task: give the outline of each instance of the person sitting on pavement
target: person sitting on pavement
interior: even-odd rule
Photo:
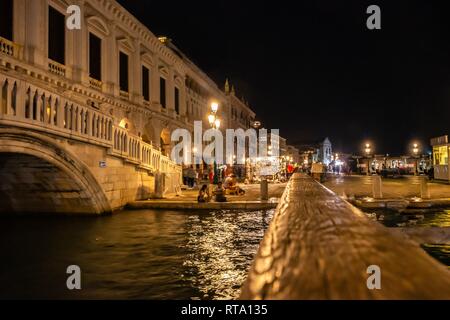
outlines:
[[[210,197],[207,185],[203,185],[199,192],[197,199],[199,203],[205,203],[210,201]]]
[[[223,187],[222,182],[219,182],[216,189],[214,190],[215,200],[217,202],[226,202],[227,200],[227,198],[225,196],[225,191]]]
[[[239,195],[243,195],[245,194],[245,190],[242,189],[237,185],[236,176],[232,174],[233,175],[231,175],[225,179],[224,187],[227,193],[230,194]]]

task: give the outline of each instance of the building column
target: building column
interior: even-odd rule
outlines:
[[[186,90],[185,79],[183,76],[183,82],[181,87],[179,88],[180,92],[180,96],[179,100],[180,106],[180,116],[185,117],[187,117],[187,111]]]
[[[131,59],[129,76],[130,80],[130,97],[132,101],[141,105],[142,105],[143,101],[142,90],[142,78],[140,50],[140,43],[139,39],[134,39],[133,44],[136,50],[131,54],[130,59]]]
[[[25,5],[26,15],[25,20],[17,22],[26,25],[25,32],[25,55],[27,62],[33,65],[38,66],[44,69],[48,70],[47,59],[47,16],[47,2],[45,1],[27,0]]]
[[[167,105],[167,111],[168,109],[170,115],[174,115],[176,114],[175,109],[175,91],[174,76],[174,72],[173,67],[169,67],[169,74],[168,78],[166,82],[166,93],[167,97],[166,101]]]
[[[105,39],[106,43],[106,52],[102,51],[102,58],[105,62],[106,68],[105,77],[104,81],[106,85],[106,89],[107,93],[115,96],[119,96],[118,71],[118,55],[116,33],[116,25],[113,21],[108,24],[110,31],[109,37]]]
[[[154,104],[160,104],[160,82],[159,63],[159,59],[157,55],[155,55],[154,58],[153,62],[154,62],[153,66],[150,71],[150,99],[153,105]]]
[[[88,57],[89,33],[84,14],[85,10],[85,0],[79,0],[75,2],[80,8],[82,13],[81,20],[81,30],[68,30],[66,31],[68,47],[67,45],[66,63],[68,66],[72,66],[72,79],[76,82],[80,83],[86,86],[89,86],[89,74]]]
[[[13,42],[22,46],[26,45],[25,44],[26,38],[26,23],[23,21],[27,21],[26,1],[24,0],[17,0],[13,2]],[[23,59],[23,52],[19,52],[19,59]]]

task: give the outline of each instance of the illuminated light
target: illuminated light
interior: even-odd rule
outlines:
[[[213,102],[212,104],[211,102],[211,109],[213,113],[216,113],[218,110],[219,106],[217,102]]]
[[[193,153],[197,153],[197,148],[195,147],[192,149]]]
[[[215,120],[215,125],[216,129],[219,129],[221,124],[221,121],[218,119]]]
[[[217,118],[213,115],[209,115],[208,118],[208,120],[211,125],[214,124],[214,123],[216,119]]]
[[[119,127],[124,128],[122,129],[127,129],[128,126],[126,120],[124,119],[119,123]]]
[[[162,43],[166,43],[168,40],[168,38],[164,36],[160,37],[158,37],[158,40]]]

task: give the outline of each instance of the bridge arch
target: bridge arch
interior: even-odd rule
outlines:
[[[80,161],[72,154],[63,148],[56,140],[38,133],[15,129],[0,128],[0,214],[23,213],[44,213],[83,214],[102,214],[111,212],[111,208],[108,200],[98,182],[87,166]]]

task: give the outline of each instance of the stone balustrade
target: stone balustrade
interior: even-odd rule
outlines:
[[[48,63],[49,72],[61,77],[66,77],[66,67],[63,65],[52,60],[49,60]]]
[[[103,86],[103,85],[102,81],[97,80],[92,78],[89,78],[90,86],[91,87],[97,90],[101,91]]]
[[[0,53],[2,53],[12,57],[19,58],[20,48],[20,46],[11,41],[8,40],[1,37],[0,38]]]
[[[267,299],[271,300],[286,299],[450,299],[450,271],[420,248],[419,244],[398,234],[376,222],[370,220],[360,211],[308,176],[296,173],[291,179],[281,199],[271,223],[266,233],[242,290],[241,299]],[[368,286],[368,282],[374,284],[370,279],[374,266],[379,267],[380,285],[379,289]]]
[[[24,81],[0,74],[0,125],[13,126],[81,141],[92,144],[106,147],[111,155],[121,158],[140,167],[154,172],[161,171],[167,173],[179,173],[181,178],[181,169],[167,157],[162,156],[160,151],[144,141],[139,137],[130,133],[127,129],[114,125],[114,118],[88,105],[83,106],[59,95]]]

